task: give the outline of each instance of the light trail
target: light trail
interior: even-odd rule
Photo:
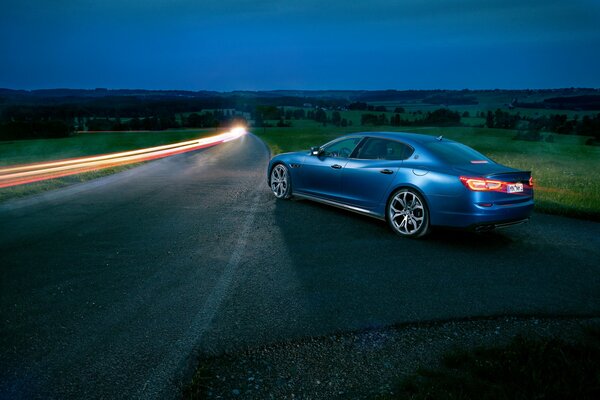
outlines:
[[[156,159],[213,146],[222,143],[237,139],[247,133],[244,128],[236,127],[227,132],[217,135],[188,141],[142,149],[102,155],[46,162],[22,165],[11,166],[0,168],[0,188],[8,187],[92,171],[112,167]]]

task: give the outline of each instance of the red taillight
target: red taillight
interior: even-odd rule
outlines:
[[[473,191],[498,191],[502,189],[503,182],[495,180],[490,180],[482,178],[475,178],[465,177],[461,176],[460,179],[463,184],[469,189]]]
[[[531,176],[530,175],[529,182],[529,186],[532,187],[533,187],[534,183],[533,177]]]

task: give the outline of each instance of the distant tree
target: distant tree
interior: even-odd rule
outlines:
[[[327,115],[325,111],[322,109],[320,108],[315,111],[314,120],[318,122],[320,122],[326,124],[327,120]]]
[[[425,117],[419,122],[422,124],[432,125],[439,126],[446,126],[459,125],[461,121],[461,117],[459,112],[452,111],[443,107],[442,109],[438,109],[432,112],[428,112]]]
[[[332,123],[337,126],[339,126],[341,123],[341,114],[338,112],[340,111],[333,111],[332,116]]]
[[[260,105],[256,107],[256,113],[261,113],[264,120],[277,120],[284,115],[282,108],[279,108],[274,106],[264,105]]]
[[[199,114],[195,113],[188,114],[186,126],[189,127],[196,128],[201,126],[201,118]],[[138,122],[139,124],[139,119]]]
[[[304,119],[305,117],[305,110],[303,109],[296,109],[295,111],[294,109],[293,115],[294,119]]]
[[[401,113],[405,113],[405,111],[404,107],[396,107],[394,111],[394,113],[401,114]]]
[[[264,127],[264,121],[262,112],[258,111],[256,111],[254,119],[254,126],[257,127]]]
[[[129,126],[130,130],[140,130],[141,125],[140,121],[138,117],[133,117],[129,122]]]
[[[291,122],[289,121],[285,121],[282,116],[278,122],[277,125],[277,127],[289,127],[291,126]]]
[[[385,113],[384,115],[383,113],[378,116],[378,125],[387,125],[389,122],[387,117]]]
[[[470,115],[469,111],[464,111],[462,115],[463,118],[467,118],[471,116]]]
[[[497,109],[494,114],[494,127],[504,129],[516,129],[517,125],[520,120],[520,114],[512,114],[508,112]]]
[[[363,102],[353,102],[355,103],[351,103],[346,107],[350,110],[367,110],[368,106],[367,103]]]
[[[385,114],[375,115],[377,114],[372,114],[366,113],[368,114],[362,114],[361,117],[361,125],[386,125],[389,123]]]
[[[489,128],[494,128],[494,115],[491,110],[487,112],[486,122],[486,126]]]
[[[89,120],[88,121],[87,125],[88,127],[88,131],[108,131],[112,129],[113,125],[113,124],[109,119],[105,118],[94,118]]]
[[[378,120],[377,115],[373,114],[367,114],[369,113],[365,114],[362,114],[361,117],[361,125],[377,125]]]

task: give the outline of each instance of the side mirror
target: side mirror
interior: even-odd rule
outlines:
[[[320,147],[311,147],[311,155],[315,156],[319,156],[320,155],[322,151],[321,151]]]

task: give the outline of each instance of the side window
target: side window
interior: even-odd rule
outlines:
[[[373,159],[396,160],[403,160],[408,158],[413,153],[413,149],[409,146],[403,143],[393,140],[374,138],[369,138],[361,148],[357,158],[362,159]]]
[[[345,139],[337,141],[326,146],[322,148],[322,156],[344,158],[348,158],[354,149],[361,139],[359,136],[355,138]]]

